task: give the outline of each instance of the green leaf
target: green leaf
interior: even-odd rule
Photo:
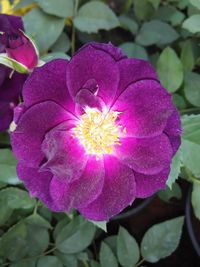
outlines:
[[[90,262],[90,266],[93,267],[101,267],[99,263],[97,261],[91,260]]]
[[[58,250],[64,253],[77,253],[83,250],[89,246],[93,239],[95,234],[96,228],[93,224],[87,221],[80,216],[77,216],[77,217],[61,230],[56,239],[56,246]],[[79,241],[77,244],[77,240]]]
[[[111,235],[104,239],[104,241],[111,249],[115,256],[117,256],[117,235]]]
[[[195,216],[200,220],[200,203],[199,199],[200,193],[200,185],[196,183],[193,183],[193,188],[192,195],[191,199],[194,212]]]
[[[99,1],[92,1],[83,5],[79,10],[77,15],[74,20],[74,24],[79,31],[90,33],[94,33],[98,32],[99,29],[109,30],[118,26],[119,26],[119,21],[118,19],[112,10],[105,4]]]
[[[107,267],[105,266],[114,267],[118,267],[118,263],[116,258],[111,249],[110,248],[106,243],[102,242],[101,244],[100,253],[100,263],[101,267]]]
[[[89,221],[92,223],[97,227],[101,229],[106,232],[107,232],[107,222],[105,221]]]
[[[2,225],[8,220],[11,215],[13,211],[13,209],[8,206],[6,200],[1,200],[0,203],[0,226]]]
[[[128,30],[134,35],[137,33],[138,29],[138,24],[130,17],[126,15],[121,15],[119,18],[120,23],[122,27]]]
[[[46,62],[53,61],[51,60],[58,59],[65,59],[70,60],[70,56],[69,56],[62,52],[52,52],[54,53],[49,53],[46,55],[40,58]]]
[[[177,183],[173,183],[171,190],[168,186],[167,186],[165,190],[160,190],[158,194],[160,199],[161,199],[166,202],[169,202],[171,198],[181,199],[182,195],[181,189],[179,185]]]
[[[34,207],[36,202],[35,199],[29,197],[29,194],[25,191],[18,188],[10,187],[2,190],[1,189],[0,200],[5,200],[7,204],[10,208],[15,209],[30,209]]]
[[[180,110],[184,109],[188,106],[187,105],[185,98],[181,95],[177,94],[179,93],[174,93],[172,97],[173,102],[176,107]]]
[[[152,4],[155,10],[156,9],[157,9],[161,2],[161,0],[148,0],[148,2]]]
[[[40,52],[43,52],[49,49],[56,41],[60,35],[64,27],[65,21],[65,19],[46,14],[41,9],[37,8],[35,8],[26,14],[23,18],[24,25],[25,27],[26,33],[32,36],[36,42],[39,48]]]
[[[54,52],[63,52],[63,53],[67,52],[70,48],[70,41],[68,36],[63,32],[62,34],[61,32],[61,34],[55,43],[51,48],[51,51]]]
[[[144,46],[147,46],[155,44],[160,45],[166,45],[171,43],[175,41],[179,36],[179,34],[168,24],[164,22],[157,20],[153,20],[149,22],[145,22],[142,26],[136,38],[136,42]]]
[[[19,222],[19,223],[15,225],[11,228],[1,237],[0,242],[0,256],[7,258],[11,261],[17,261],[23,258],[26,254],[26,246],[27,228],[24,222]]]
[[[193,15],[184,21],[182,27],[190,32],[194,34],[200,32],[200,14],[197,14]]]
[[[178,247],[181,236],[183,223],[184,221],[184,217],[177,217],[177,218],[160,223],[153,226],[146,232],[142,240],[141,247],[141,252],[144,259],[149,262],[154,263],[172,254],[176,249]]]
[[[152,3],[151,4],[149,0],[135,0],[133,1],[134,5],[134,12],[136,17],[140,20],[149,20],[152,16],[154,12],[154,9]]]
[[[33,214],[29,216],[25,219],[26,222],[31,225],[35,225],[49,229],[52,229],[52,227],[50,223],[45,219],[38,214],[34,214],[36,213]]]
[[[199,165],[200,159],[200,115],[191,115],[189,116],[183,116],[182,119],[182,125],[183,129],[182,142],[181,148],[182,154],[182,160],[185,167],[191,171],[193,175],[200,178],[200,163]]]
[[[65,217],[67,218],[63,218],[65,219],[59,221],[55,227],[54,229],[53,236],[53,237],[55,241],[57,237],[62,229],[68,224],[69,224],[70,221],[69,218]]]
[[[61,261],[64,266],[71,267],[78,267],[78,261],[76,257],[76,254],[65,254],[60,252],[56,250],[54,253],[55,256]]]
[[[165,5],[167,6],[161,6],[157,11],[154,16],[155,19],[157,19],[171,23],[174,26],[180,25],[184,19],[185,17],[185,16],[182,12],[178,11],[175,7],[170,5]]]
[[[15,185],[21,183],[18,178],[17,176],[16,169],[17,162],[14,156],[11,151],[12,150],[6,149],[1,149],[0,158],[0,182],[3,182],[11,185]]]
[[[37,265],[37,267],[63,267],[62,263],[60,261],[57,257],[53,256],[45,256],[40,258],[39,259]]]
[[[11,264],[10,267],[36,267],[37,259],[37,258],[35,259],[24,259],[22,260]]]
[[[20,0],[19,2],[17,1],[18,2],[15,6],[14,4],[13,10],[16,11],[14,10],[19,10],[20,9],[28,6],[34,3],[34,0]]]
[[[186,98],[191,104],[197,107],[200,107],[200,75],[196,73],[192,72],[186,74],[185,79],[184,90]]]
[[[138,45],[134,43],[129,42],[125,42],[127,43],[124,43],[119,46],[128,57],[138,58],[148,60],[148,55],[146,51],[143,47]]]
[[[140,255],[139,247],[134,237],[130,235],[126,229],[120,226],[119,231],[117,238],[117,254],[120,264],[124,267],[131,267],[133,266],[139,261]]]
[[[198,0],[189,0],[190,4],[191,4],[195,7],[200,10],[200,1]]]
[[[180,172],[181,164],[181,150],[179,150],[173,158],[170,168],[170,173],[169,175],[166,183],[169,188],[172,189],[172,186],[174,183],[178,178]]]
[[[173,49],[169,47],[166,47],[162,52],[158,60],[157,65],[157,69],[159,77],[163,86],[170,92],[174,92],[179,89],[183,81],[183,68],[182,64],[180,60]]]
[[[74,12],[74,0],[50,0],[46,1],[42,0],[36,0],[36,1],[38,4],[43,10],[45,12],[49,14],[54,15],[60,17],[66,18],[68,17],[72,17]]]
[[[191,40],[186,40],[186,41],[182,43],[181,52],[181,59],[183,66],[184,70],[186,71],[190,71],[194,68],[195,62],[195,58],[192,46],[192,44]]]

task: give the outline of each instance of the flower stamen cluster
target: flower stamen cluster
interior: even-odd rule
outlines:
[[[74,134],[73,136],[78,138],[80,142],[84,147],[87,153],[88,154],[92,154],[97,156],[97,160],[101,155],[106,154],[112,154],[114,145],[120,145],[119,138],[120,130],[121,126],[116,124],[116,120],[118,116],[118,112],[110,111],[109,113],[106,109],[102,112],[97,109],[86,108],[86,112],[81,117],[79,122],[74,130]]]

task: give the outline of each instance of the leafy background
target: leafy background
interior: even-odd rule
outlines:
[[[57,58],[69,58],[79,47],[90,41],[111,42],[122,49],[128,56],[149,60],[156,68],[162,84],[167,90],[173,94],[173,99],[182,116],[182,123],[183,131],[181,148],[173,160],[166,188],[158,193],[159,198],[164,202],[183,206],[188,186],[192,187],[191,202],[198,227],[200,218],[200,105],[200,0],[104,0],[100,1],[76,0],[21,0],[15,1],[1,0],[0,4],[2,13],[22,15],[25,27],[26,33],[32,36],[38,46],[42,60],[47,61]],[[160,265],[155,263],[172,254],[179,245],[184,221],[184,209],[168,212],[164,219],[156,218],[156,201],[151,214],[153,219],[148,227],[142,227],[141,234],[135,240],[133,229],[125,222],[109,222],[106,234],[106,222],[97,223],[88,222],[74,211],[69,214],[61,213],[57,214],[50,211],[37,200],[29,197],[28,193],[18,179],[15,171],[16,161],[10,149],[9,137],[8,133],[0,133],[0,266],[23,267],[111,267],[120,266],[124,267],[149,266],[153,263],[157,266],[165,266],[163,260]],[[176,265],[186,266],[194,266],[192,253],[186,252],[191,257],[185,265],[181,258],[176,259]],[[141,229],[140,222],[134,226]]]

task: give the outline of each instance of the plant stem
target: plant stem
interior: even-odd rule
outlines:
[[[73,17],[72,28],[71,44],[71,55],[72,57],[75,52],[76,35],[74,21],[74,19],[77,14],[78,7],[79,3],[79,0],[75,0],[74,11]]]
[[[196,107],[192,108],[184,109],[180,110],[181,115],[188,114],[186,113],[191,113],[200,111],[200,108],[199,107]]]
[[[89,263],[88,265],[87,261],[82,261],[82,262],[85,267],[89,267]]]
[[[146,259],[142,259],[133,267],[139,267],[145,260]]]

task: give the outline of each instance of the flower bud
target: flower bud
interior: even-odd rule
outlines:
[[[3,34],[2,38],[2,42],[3,42],[5,46],[5,50],[8,57],[15,60],[19,63],[23,64],[26,68],[30,70],[37,66],[38,62],[38,52],[35,46],[30,38],[21,31],[17,31],[15,32],[9,33],[7,32]]]

